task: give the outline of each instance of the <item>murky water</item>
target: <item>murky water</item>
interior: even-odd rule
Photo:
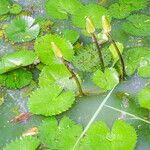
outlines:
[[[21,123],[10,123],[9,121],[20,112],[24,112],[28,111],[26,105],[28,97],[24,98],[22,95],[23,91],[8,90],[6,95],[4,104],[0,108],[0,149],[2,149],[5,144],[11,140],[21,136],[24,131],[35,126],[38,126],[43,118],[42,116],[32,116],[27,122]],[[137,95],[138,91],[144,87],[145,83],[150,82],[150,79],[145,79],[139,78],[136,74],[132,78],[116,87],[116,88],[111,96],[108,100],[106,105],[114,107],[134,114],[138,115],[143,118],[147,117],[148,112],[147,110],[139,108],[136,95]],[[136,150],[150,150],[150,125],[134,119],[128,116],[104,106],[104,107],[96,119],[96,120],[103,120],[111,127],[116,118],[122,118],[134,126],[137,132],[138,136],[138,141],[137,145]],[[78,98],[76,104],[68,111],[63,114],[58,116],[59,119],[62,115],[66,115],[77,122],[83,124],[83,126],[87,126],[86,125],[106,95],[99,95],[95,96],[87,96],[80,98]],[[24,6],[24,8],[28,10],[33,11],[33,17],[36,18],[40,16],[46,16],[44,12],[44,4],[45,0],[13,0]],[[5,53],[9,53],[15,50],[7,43],[0,41],[0,56],[4,55]],[[131,37],[129,38],[127,37],[128,41],[124,41],[127,48],[132,42],[132,46],[138,46],[139,43],[137,42],[139,39]],[[115,95],[119,92],[125,92],[129,94],[129,95],[134,98],[130,99],[126,98],[122,99]],[[61,32],[65,27],[70,27],[70,22],[62,23],[56,27]],[[88,85],[84,85],[94,91],[98,89],[89,82]],[[98,2],[98,0],[81,0],[86,3],[91,2]],[[118,28],[117,27],[118,22],[114,22],[114,27]],[[147,47],[150,46],[146,43],[141,43]],[[108,4],[114,2],[110,0]],[[117,39],[117,35],[115,38]]]

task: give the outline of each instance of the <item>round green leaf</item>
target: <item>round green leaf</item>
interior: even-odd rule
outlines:
[[[12,14],[16,14],[15,15],[20,13],[22,10],[22,9],[21,5],[15,3],[15,4],[12,5],[10,9],[10,13]]]
[[[88,17],[92,20],[96,28],[99,29],[99,28],[102,29],[102,22],[101,20],[103,15],[107,16],[111,21],[111,18],[107,10],[107,9],[104,8],[104,7],[97,4],[89,4],[87,5],[86,5],[79,9],[75,12],[72,18],[72,21],[74,25],[81,28],[85,28],[86,20],[85,18]]]
[[[10,4],[9,0],[0,0],[0,16],[8,13],[10,8]]]
[[[66,40],[67,39],[61,37],[61,36],[49,34],[50,35],[46,35],[38,38],[37,39],[35,43],[35,51],[40,59],[44,64],[50,65],[54,63],[58,62],[58,60],[55,56],[51,46],[51,42],[55,42],[56,44],[61,50],[65,59],[69,61],[71,61],[73,57],[74,53],[73,48],[70,42]]]
[[[46,4],[46,10],[49,16],[53,17],[54,18],[64,20],[62,19],[67,19],[68,17],[68,13],[70,14],[74,14],[74,13],[76,9],[81,7],[83,5],[77,0],[48,0]]]
[[[110,90],[119,83],[119,79],[118,74],[115,69],[111,68],[108,68],[107,70],[106,68],[104,73],[100,70],[98,70],[94,73],[93,78],[93,82],[98,86],[104,90],[106,90],[104,91]]]
[[[138,96],[138,100],[141,107],[145,108],[150,110],[150,89],[149,88],[145,88],[139,92]]]
[[[8,150],[36,150],[40,144],[40,141],[36,138],[38,137],[33,137],[29,136],[27,137],[22,138],[18,139],[15,139],[17,140],[10,142],[12,143],[7,144],[5,148],[3,149]]]
[[[25,42],[30,41],[34,39],[38,36],[40,29],[39,25],[38,24],[34,24],[35,19],[31,18],[33,17],[25,16],[21,16],[23,17],[19,17],[11,21],[11,22],[7,29],[6,28],[6,33],[10,41],[11,39],[14,42]]]
[[[30,110],[33,114],[41,114],[46,116],[50,116],[59,114],[69,109],[74,102],[75,100],[75,96],[72,91],[61,92],[63,91],[63,88],[57,85],[52,85],[54,86],[50,86],[42,88],[37,89],[30,97],[28,102],[28,106]]]

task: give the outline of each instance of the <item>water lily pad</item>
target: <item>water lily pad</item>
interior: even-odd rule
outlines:
[[[0,16],[8,13],[11,5],[10,4],[9,0],[0,0]]]
[[[118,74],[115,69],[111,68],[108,68],[107,70],[106,68],[104,73],[100,70],[98,70],[94,73],[93,78],[93,82],[98,86],[104,90],[106,90],[104,91],[110,90],[116,85],[119,83],[119,79]]]
[[[5,55],[1,58],[0,63],[0,74],[2,74],[9,71],[13,70],[22,66],[27,66],[33,63],[34,63],[34,62],[37,58],[36,54],[34,52],[26,50],[21,50],[23,51],[20,51],[13,53]]]
[[[82,126],[69,119],[68,117],[63,117],[58,124],[57,120],[54,118],[48,118],[44,120],[43,121],[40,127],[40,131],[39,136],[40,139],[44,145],[51,149],[68,150],[72,148],[80,134],[81,134],[82,130]]]
[[[145,88],[139,92],[138,96],[138,100],[141,107],[145,108],[150,110],[150,89],[149,88]]]
[[[53,85],[41,88],[40,88],[33,92],[30,97],[28,102],[28,106],[30,110],[33,114],[41,114],[47,116],[51,116],[59,114],[67,110],[71,107],[75,100],[75,96],[72,91],[69,91],[63,92],[63,88],[57,85]]]
[[[108,11],[104,7],[97,4],[89,4],[84,6],[83,5],[82,9],[78,9],[74,14],[72,18],[72,21],[74,25],[81,28],[85,28],[86,20],[85,18],[88,17],[92,20],[96,28],[99,29],[99,28],[102,29],[102,24],[101,19],[103,15],[107,16],[111,21],[111,18]]]
[[[7,37],[10,38],[8,39],[14,42],[25,42],[30,41],[34,39],[38,36],[40,29],[39,25],[38,24],[34,24],[35,19],[31,18],[33,17],[25,16],[21,16],[23,17],[19,17],[13,20],[12,20],[10,24],[6,30]]]
[[[11,14],[15,14],[15,15],[20,13],[22,10],[22,9],[21,5],[20,5],[16,3],[15,3],[11,6],[10,11]]]
[[[57,58],[55,56],[51,46],[51,42],[55,42],[56,44],[61,50],[65,59],[69,61],[71,61],[73,57],[74,53],[73,48],[70,42],[68,41],[64,38],[58,35],[54,35],[51,34],[47,35],[37,38],[36,42],[35,43],[35,51],[40,59],[44,64],[50,65],[54,63],[58,63],[59,62]]]
[[[30,83],[32,80],[32,73],[23,69],[19,69],[12,71],[8,73],[0,75],[0,84],[1,84],[6,87],[12,89],[18,89],[30,84]]]
[[[54,18],[63,20],[68,18],[68,13],[71,14],[75,14],[73,13],[77,10],[76,9],[81,7],[83,5],[77,0],[48,0],[46,4],[46,10],[49,16],[50,16]]]
[[[92,125],[89,130],[88,130],[86,135],[83,139],[80,145],[79,150],[83,150],[87,149],[90,150],[95,150],[100,148],[104,150],[132,150],[135,148],[137,137],[135,129],[133,127],[121,120],[117,120],[114,124],[111,131],[103,121],[100,121]]]

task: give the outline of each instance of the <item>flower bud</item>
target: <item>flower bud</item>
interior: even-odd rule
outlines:
[[[105,33],[109,33],[111,30],[111,26],[109,21],[107,17],[106,16],[102,16],[102,26]]]
[[[89,33],[94,33],[95,32],[95,28],[93,23],[90,18],[87,17],[86,20],[86,31]]]
[[[61,51],[57,45],[56,46],[55,42],[51,42],[52,49],[56,57],[61,58],[63,57],[63,55]]]

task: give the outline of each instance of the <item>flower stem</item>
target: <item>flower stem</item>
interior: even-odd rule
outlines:
[[[120,52],[120,51],[116,43],[110,33],[107,34],[108,37],[111,41],[119,57],[119,59],[121,63],[122,68],[122,72],[121,79],[124,80],[126,75],[125,69],[125,65],[124,60],[121,53]]]
[[[101,49],[98,43],[98,41],[94,33],[91,33],[91,35],[93,39],[96,46],[99,57],[101,68],[104,73],[105,66],[104,68],[104,62]]]
[[[67,68],[70,73],[71,73],[72,77],[72,79],[73,77],[77,85],[80,96],[84,96],[85,95],[83,91],[80,83],[76,75],[73,70],[69,65],[67,61],[62,57],[61,60],[63,63]]]

